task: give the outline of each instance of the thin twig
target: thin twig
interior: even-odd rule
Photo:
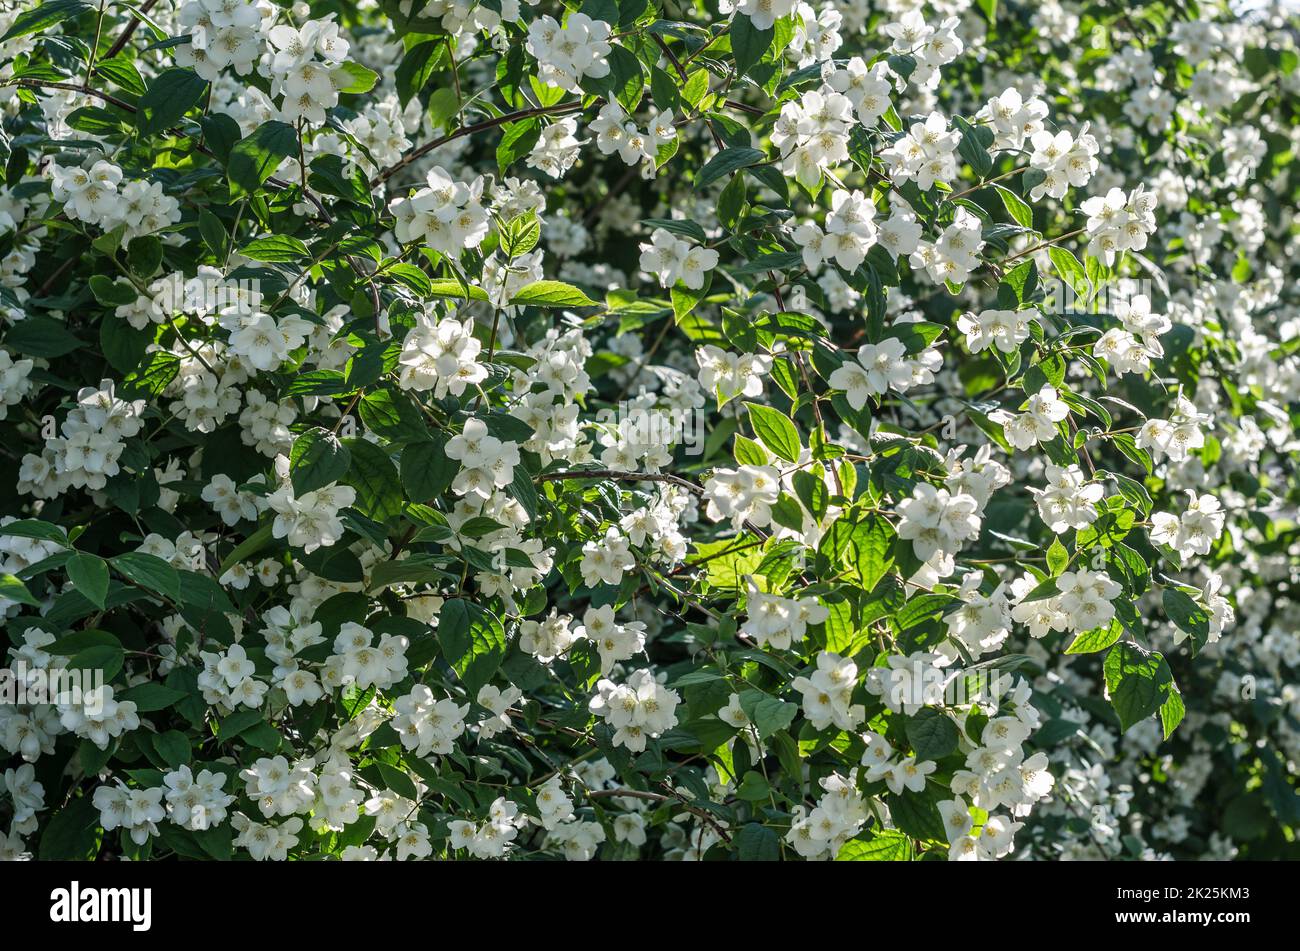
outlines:
[[[440,146],[463,136],[470,135],[516,121],[540,115],[558,115],[582,110],[580,101],[545,107],[535,107],[500,116],[469,126],[464,126],[448,134],[423,145],[406,154],[402,159],[382,171],[369,182],[372,188],[377,187],[399,171]]]
[[[133,15],[122,32],[109,49],[104,58],[111,59],[125,47],[136,29],[142,21],[139,15]],[[157,0],[147,0],[139,9],[139,14],[147,14],[157,2]]]

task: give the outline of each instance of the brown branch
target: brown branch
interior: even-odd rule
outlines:
[[[540,482],[573,479],[611,479],[619,481],[640,481],[663,482],[680,486],[689,490],[696,494],[703,494],[703,488],[679,476],[663,473],[644,473],[605,469],[593,469],[591,470],[572,470],[542,474],[534,480]]]
[[[138,15],[133,15],[122,32],[104,56],[105,59],[110,59],[119,53],[129,41],[134,32],[142,21]],[[158,0],[147,0],[139,9],[141,14],[147,14]]]
[[[1004,266],[1018,259],[1035,252],[1051,246],[1056,245],[1065,240],[1083,233],[1088,229],[1080,228],[1075,230],[1043,242],[1021,251],[1002,262]]]
[[[18,85],[30,88],[51,88],[83,93],[115,106],[133,114],[137,111],[135,107],[109,94],[90,88],[83,84],[25,79],[20,78],[0,85]]]
[[[469,126],[463,126],[457,130],[414,149],[395,164],[385,169],[370,181],[371,188],[377,187],[399,171],[440,146],[463,136],[470,135],[516,121],[540,115],[558,115],[581,111],[582,105],[579,101],[546,107],[535,107],[500,116]]]

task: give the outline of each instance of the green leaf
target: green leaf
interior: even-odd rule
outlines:
[[[893,566],[895,561],[893,550],[896,532],[891,523],[882,515],[871,513],[866,520],[853,528],[849,536],[848,549],[853,555],[852,563],[860,579],[862,589],[872,591]]]
[[[64,20],[76,17],[92,9],[91,5],[83,0],[50,0],[33,9],[21,12],[14,19],[8,31],[0,39],[0,43],[16,38],[42,31]]]
[[[681,88],[681,97],[692,107],[698,106],[709,88],[709,79],[710,75],[707,69],[700,68],[692,71],[689,75],[686,82]]]
[[[153,343],[153,333],[147,330],[136,330],[125,321],[114,317],[104,319],[100,324],[100,345],[105,358],[112,367],[120,373],[126,373],[134,369],[145,355],[149,346]]]
[[[288,263],[309,258],[310,254],[305,244],[300,240],[291,236],[281,235],[272,235],[252,240],[239,249],[238,253],[253,260],[272,263]]]
[[[217,216],[207,209],[202,209],[199,214],[198,221],[199,230],[204,242],[219,261],[225,259],[229,238],[225,226]]]
[[[856,653],[859,644],[864,643],[870,638],[870,632],[858,628],[854,623],[852,606],[847,600],[826,605],[830,614],[825,624],[826,650],[848,657]]]
[[[911,861],[913,853],[912,841],[906,834],[892,830],[884,830],[874,834],[866,834],[850,840],[843,845],[835,857],[836,861]]]
[[[124,691],[118,699],[128,700],[136,704],[138,712],[152,712],[165,709],[188,695],[184,692],[173,689],[160,684],[150,682],[141,684]]]
[[[1033,213],[1031,208],[1017,195],[1009,189],[1001,185],[995,185],[1004,207],[1012,219],[1019,225],[1025,228],[1033,228]]]
[[[738,464],[743,465],[766,466],[769,461],[769,454],[756,442],[738,433],[734,436],[734,446],[733,455]]]
[[[762,694],[747,711],[758,731],[761,741],[788,727],[798,712],[798,705],[767,696]]]
[[[1129,502],[1145,517],[1150,515],[1153,505],[1153,501],[1146,487],[1140,482],[1118,473],[1111,473],[1111,477],[1115,480],[1121,495]]]
[[[739,798],[748,802],[758,802],[768,799],[772,793],[771,786],[763,776],[755,771],[749,770],[744,775],[736,793]]]
[[[218,573],[218,577],[226,572],[230,567],[247,559],[260,551],[274,540],[273,528],[275,523],[269,519],[232,550],[220,564]]]
[[[96,300],[105,306],[115,308],[119,306],[135,303],[139,296],[138,292],[130,285],[124,282],[119,282],[100,274],[94,274],[88,279],[88,283]]]
[[[441,279],[430,282],[428,295],[435,297],[469,299],[483,301],[488,299],[486,292],[477,287],[467,286],[454,279]]]
[[[378,73],[358,63],[349,61],[341,64],[341,69],[349,75],[349,84],[339,89],[341,94],[363,94],[374,88],[378,80]]]
[[[1049,257],[1060,278],[1077,293],[1083,295],[1088,293],[1090,285],[1085,269],[1068,249],[1057,246],[1053,246],[1048,249]]]
[[[478,690],[491,679],[505,655],[506,641],[501,623],[493,613],[462,599],[451,599],[444,604],[439,616],[437,636],[444,657],[457,673],[470,696],[475,696]]]
[[[144,95],[140,98],[136,115],[137,129],[142,136],[148,136],[164,132],[176,124],[186,112],[198,104],[207,89],[207,81],[198,76],[193,70],[174,67],[166,70],[157,76],[149,85]]]
[[[681,108],[681,95],[674,79],[664,70],[654,65],[650,65],[651,78],[650,83],[652,97],[657,108],[662,112],[679,112]]]
[[[102,749],[88,739],[83,739],[78,746],[78,753],[79,763],[83,772],[87,777],[96,776],[103,770],[116,751],[116,745],[111,741],[107,747]]]
[[[744,402],[749,411],[751,424],[759,440],[770,450],[782,459],[791,462],[798,462],[802,447],[797,431],[791,420],[778,410],[752,402]]]
[[[68,115],[66,122],[69,127],[77,131],[101,137],[119,134],[124,131],[124,123],[118,115],[100,107],[87,106],[76,109]]]
[[[127,261],[129,270],[142,280],[148,280],[157,272],[163,262],[163,247],[160,239],[152,235],[132,238],[127,246]]]
[[[510,303],[515,306],[526,305],[546,307],[580,307],[597,306],[597,302],[590,299],[582,291],[570,284],[554,280],[540,280],[526,285],[515,294]]]
[[[175,568],[167,562],[155,556],[140,552],[127,552],[110,559],[110,566],[132,582],[176,601],[180,599],[181,594],[179,576]]]
[[[231,822],[225,822],[215,827],[193,832],[193,837],[203,851],[213,858],[219,861],[229,861],[233,853],[233,830]]]
[[[935,787],[928,785],[923,792],[917,793],[907,790],[900,794],[891,794],[886,797],[886,804],[896,827],[909,836],[916,839],[946,841],[945,827],[935,799]]]
[[[805,470],[799,470],[792,476],[793,486],[796,494],[804,506],[819,522],[829,509],[830,493],[823,479]]]
[[[295,495],[299,496],[339,481],[347,473],[351,463],[351,454],[334,434],[320,427],[315,427],[298,436],[290,451],[290,473]]]
[[[81,796],[70,801],[49,819],[41,835],[37,856],[44,861],[88,860],[95,858],[99,850],[100,836],[100,814],[89,796]]]
[[[1060,575],[1069,563],[1069,553],[1061,543],[1059,537],[1054,537],[1047,551],[1046,556],[1048,567],[1054,577]]]
[[[970,165],[975,174],[982,179],[992,170],[993,162],[988,150],[993,140],[993,132],[988,126],[973,126],[962,117],[953,117],[953,124],[962,134],[958,146],[958,152]]]
[[[1019,600],[1021,604],[1053,597],[1060,593],[1059,587],[1055,578],[1047,578],[1032,589],[1023,597]]]
[[[926,593],[913,598],[905,603],[903,607],[890,616],[899,632],[905,632],[941,615],[950,606],[960,602],[951,595],[939,593]]]
[[[0,572],[0,604],[7,602],[26,605],[33,607],[39,607],[40,603],[30,592],[22,581],[13,575],[8,573]]]
[[[751,822],[746,824],[736,835],[734,842],[737,852],[737,858],[741,861],[777,861],[780,857],[780,843],[776,832],[758,823]]]
[[[1168,618],[1181,630],[1191,636],[1196,652],[1205,646],[1209,635],[1209,618],[1207,612],[1186,593],[1175,588],[1165,587],[1162,596],[1163,608]]]
[[[1071,644],[1066,649],[1065,654],[1076,654],[1095,653],[1106,649],[1116,643],[1123,634],[1123,624],[1113,623],[1109,626],[1078,633]]]
[[[707,235],[701,225],[694,220],[685,218],[681,219],[643,218],[640,223],[645,227],[652,230],[660,228],[702,244],[708,241]]]
[[[262,124],[247,137],[242,139],[231,148],[227,168],[232,199],[252,194],[271,176],[284,159],[296,154],[298,141],[294,127],[277,119]]]
[[[1162,728],[1163,738],[1168,739],[1185,716],[1185,706],[1179,690],[1176,685],[1171,683],[1170,688],[1159,710],[1159,716]]]
[[[30,538],[54,542],[65,547],[69,544],[66,532],[58,525],[39,519],[24,519],[0,525],[0,535]]]
[[[682,282],[678,281],[670,290],[670,295],[673,309],[674,319],[679,322],[693,311],[698,304],[708,295],[711,284],[712,272],[706,272],[700,288],[696,289],[687,288]]]
[[[1104,665],[1105,680],[1110,700],[1124,731],[1144,719],[1156,713],[1169,699],[1170,694],[1176,691],[1171,672],[1162,655],[1157,652],[1148,652],[1133,644],[1117,642],[1107,654]]]
[[[109,586],[109,571],[107,563],[101,558],[95,555],[78,552],[69,559],[65,566],[67,574],[75,589],[100,610],[104,610]]]
[[[105,681],[110,681],[122,668],[124,661],[124,650],[120,645],[98,644],[81,651],[72,656],[68,663],[70,669],[89,671],[100,670]]]
[[[243,709],[234,712],[221,721],[217,734],[222,743],[228,743],[257,724],[263,722],[263,715],[260,710],[252,709]]]
[[[437,39],[419,43],[409,49],[395,71],[394,78],[400,102],[404,107],[425,88],[437,67],[437,54],[447,40]]]
[[[345,446],[350,451],[351,459],[348,471],[341,481],[355,489],[357,494],[354,507],[365,516],[381,523],[395,518],[401,514],[403,501],[398,473],[386,450],[367,440],[357,437],[346,441]]]
[[[538,244],[541,234],[540,222],[535,213],[530,211],[528,214],[517,217],[498,230],[502,249],[509,258],[513,259],[532,251]]]
[[[748,195],[745,175],[738,175],[732,177],[719,196],[716,210],[720,222],[728,229],[733,231],[738,228]],[[780,365],[789,366],[788,361],[776,361]],[[711,277],[711,272],[706,272],[706,278]]]
[[[414,801],[420,798],[416,785],[405,771],[382,761],[375,764],[383,779],[383,784],[393,791],[406,798]]]
[[[438,438],[433,441],[412,443],[403,448],[400,463],[400,475],[402,486],[413,501],[430,502],[442,495],[448,489],[459,470],[459,464],[445,455],[445,439]]]
[[[498,168],[503,175],[514,162],[529,154],[539,140],[541,131],[541,120],[536,117],[511,123],[506,126],[496,151]]]
[[[632,51],[620,44],[613,44],[608,59],[610,70],[606,81],[608,91],[629,116],[636,111],[644,91],[645,79],[641,63]]]
[[[107,78],[110,82],[136,96],[143,95],[147,88],[146,84],[138,70],[132,62],[123,55],[119,55],[95,64],[95,72]]]
[[[174,769],[186,764],[190,761],[193,752],[190,741],[184,734],[177,730],[170,730],[155,736],[153,741],[154,749],[167,765]],[[138,709],[145,710],[136,700]],[[166,687],[158,687],[159,690],[166,691]],[[150,709],[163,709],[162,705]],[[168,691],[174,695],[178,691]],[[155,700],[159,695],[155,695]]]
[[[773,26],[762,30],[756,29],[748,16],[737,14],[733,19],[730,34],[733,53],[735,58],[736,74],[737,79],[744,76],[750,69],[760,61],[771,46],[775,37],[775,30]]]
[[[4,340],[5,344],[23,354],[35,357],[50,358],[62,356],[83,347],[83,342],[66,329],[65,324],[52,318],[41,316],[29,316],[8,327]]]
[[[696,177],[694,186],[697,191],[705,188],[713,182],[744,167],[755,165],[765,160],[765,153],[757,149],[749,147],[724,149],[712,157],[700,170]]]
[[[959,735],[958,728],[947,715],[931,707],[922,707],[915,715],[906,721],[905,730],[908,741],[918,760],[937,760],[949,755],[957,750]]]

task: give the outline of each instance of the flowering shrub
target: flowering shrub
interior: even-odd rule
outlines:
[[[1266,10],[1238,16],[1217,3],[882,2],[878,3],[440,0],[357,3],[33,0],[0,13],[3,187],[0,191],[0,601],[6,664],[0,708],[0,855],[9,858],[1007,858],[1296,857],[1300,551],[1297,92],[1296,26]]]

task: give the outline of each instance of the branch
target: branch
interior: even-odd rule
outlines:
[[[65,82],[24,79],[17,79],[4,83],[0,83],[0,86],[9,85],[17,85],[32,88],[43,88],[58,89],[83,93],[115,106],[133,114],[137,111],[135,107],[126,102],[111,95],[79,84]]]
[[[585,794],[590,798],[610,797],[647,799],[653,801],[673,801],[673,797],[663,794],[626,788],[615,788],[617,789],[589,790]]]
[[[110,59],[123,49],[141,22],[140,15],[133,15],[122,32],[105,54],[104,59]],[[147,14],[158,0],[147,0],[139,9],[139,14]]]
[[[399,171],[440,146],[461,137],[483,131],[526,118],[542,115],[559,115],[582,110],[582,105],[579,101],[547,107],[535,107],[500,116],[469,126],[463,126],[453,132],[432,141],[413,150],[396,163],[380,172],[370,183],[372,188],[377,187]]]
[[[540,482],[570,479],[611,479],[619,481],[639,481],[662,482],[678,485],[691,491],[696,494],[703,494],[703,489],[690,481],[671,474],[659,473],[644,473],[605,469],[594,469],[590,470],[572,470],[542,474],[534,480]]]
[[[1002,262],[1004,266],[1018,259],[1048,247],[1058,244],[1063,241],[1083,233],[1088,229],[1080,228],[1075,230],[1051,239],[1042,242],[1019,252],[1006,259]]]

